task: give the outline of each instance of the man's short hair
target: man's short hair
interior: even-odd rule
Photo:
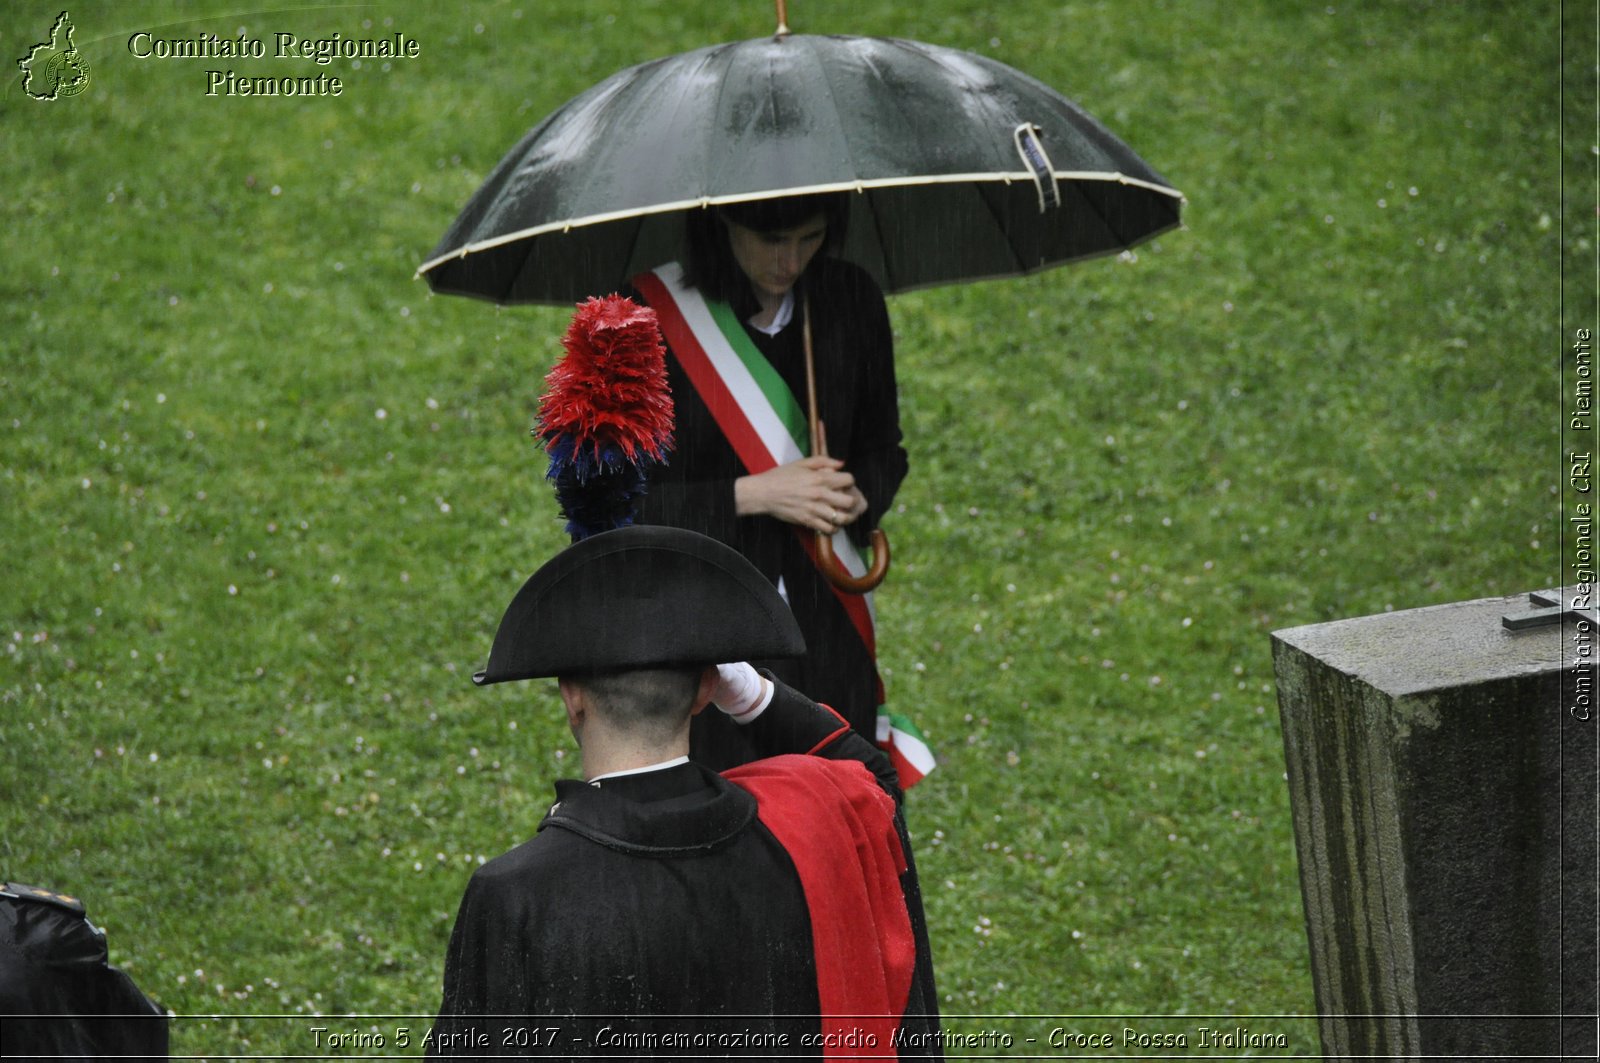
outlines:
[[[698,692],[703,666],[682,666],[586,674],[568,678],[589,693],[602,715],[613,725],[630,730],[660,731],[663,736],[670,736],[688,717]]]

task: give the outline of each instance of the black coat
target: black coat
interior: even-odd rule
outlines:
[[[568,779],[557,784],[557,800],[534,838],[476,871],[461,902],[446,961],[442,1009],[428,1044],[429,1054],[693,1056],[821,1054],[803,1041],[819,1029],[817,980],[806,897],[788,854],[759,820],[751,794],[692,761],[674,768],[602,781],[598,786]],[[840,726],[837,718],[780,685],[773,703],[753,725],[757,744],[773,753],[818,749],[820,756],[864,761],[885,788],[893,788],[893,770],[882,752]],[[922,1032],[938,1029],[925,926],[913,868],[901,878],[919,951],[905,1028]],[[695,1035],[727,1035],[713,1044],[682,1043]]]
[[[701,532],[737,549],[777,585],[780,575],[809,651],[800,661],[757,662],[814,699],[839,711],[860,734],[874,736],[878,703],[875,666],[834,594],[807,558],[794,527],[770,517],[736,516],[733,483],[748,473],[676,359],[667,358],[676,419],[674,450],[668,463],[652,472],[639,512],[639,522],[678,526]],[[869,503],[866,511],[849,532],[861,546],[888,509],[907,471],[907,456],[901,444],[891,328],[881,293],[866,272],[844,261],[818,258],[796,290],[811,303],[819,416],[825,425],[830,456],[842,459]],[[792,320],[776,337],[745,326],[753,342],[772,364],[804,409],[807,395],[799,309]],[[711,748],[702,739],[703,725],[717,721],[704,716],[696,725],[696,754],[718,769],[736,763],[740,756]],[[742,322],[759,309],[752,297],[731,307]]]

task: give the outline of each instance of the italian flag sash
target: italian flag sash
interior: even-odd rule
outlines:
[[[808,456],[809,434],[806,414],[793,393],[751,340],[727,303],[707,301],[697,290],[684,286],[682,266],[674,263],[637,275],[631,282],[656,312],[664,337],[695,389],[748,472],[754,475]],[[876,741],[892,758],[905,789],[932,771],[935,762],[924,737],[905,716],[887,711],[882,681],[875,675],[878,712]],[[872,595],[856,595],[832,589],[871,658],[876,659]],[[841,529],[832,536],[829,546],[842,566],[857,577],[868,568],[854,544]],[[816,539],[809,531],[797,530],[806,553],[816,564]]]

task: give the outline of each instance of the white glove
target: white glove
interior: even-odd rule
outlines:
[[[712,694],[713,703],[739,725],[747,724],[755,720],[765,709],[772,699],[775,689],[772,683],[763,677],[747,662],[717,665],[719,680]]]

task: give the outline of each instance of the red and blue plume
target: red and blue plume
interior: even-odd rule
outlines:
[[[573,541],[633,523],[636,501],[644,492],[648,468],[664,462],[671,448],[674,413],[665,364],[665,351],[655,311],[616,294],[580,303],[562,342],[567,353],[546,377],[547,389],[541,400],[534,434],[544,441],[549,457],[548,478],[554,482],[558,501]]]

